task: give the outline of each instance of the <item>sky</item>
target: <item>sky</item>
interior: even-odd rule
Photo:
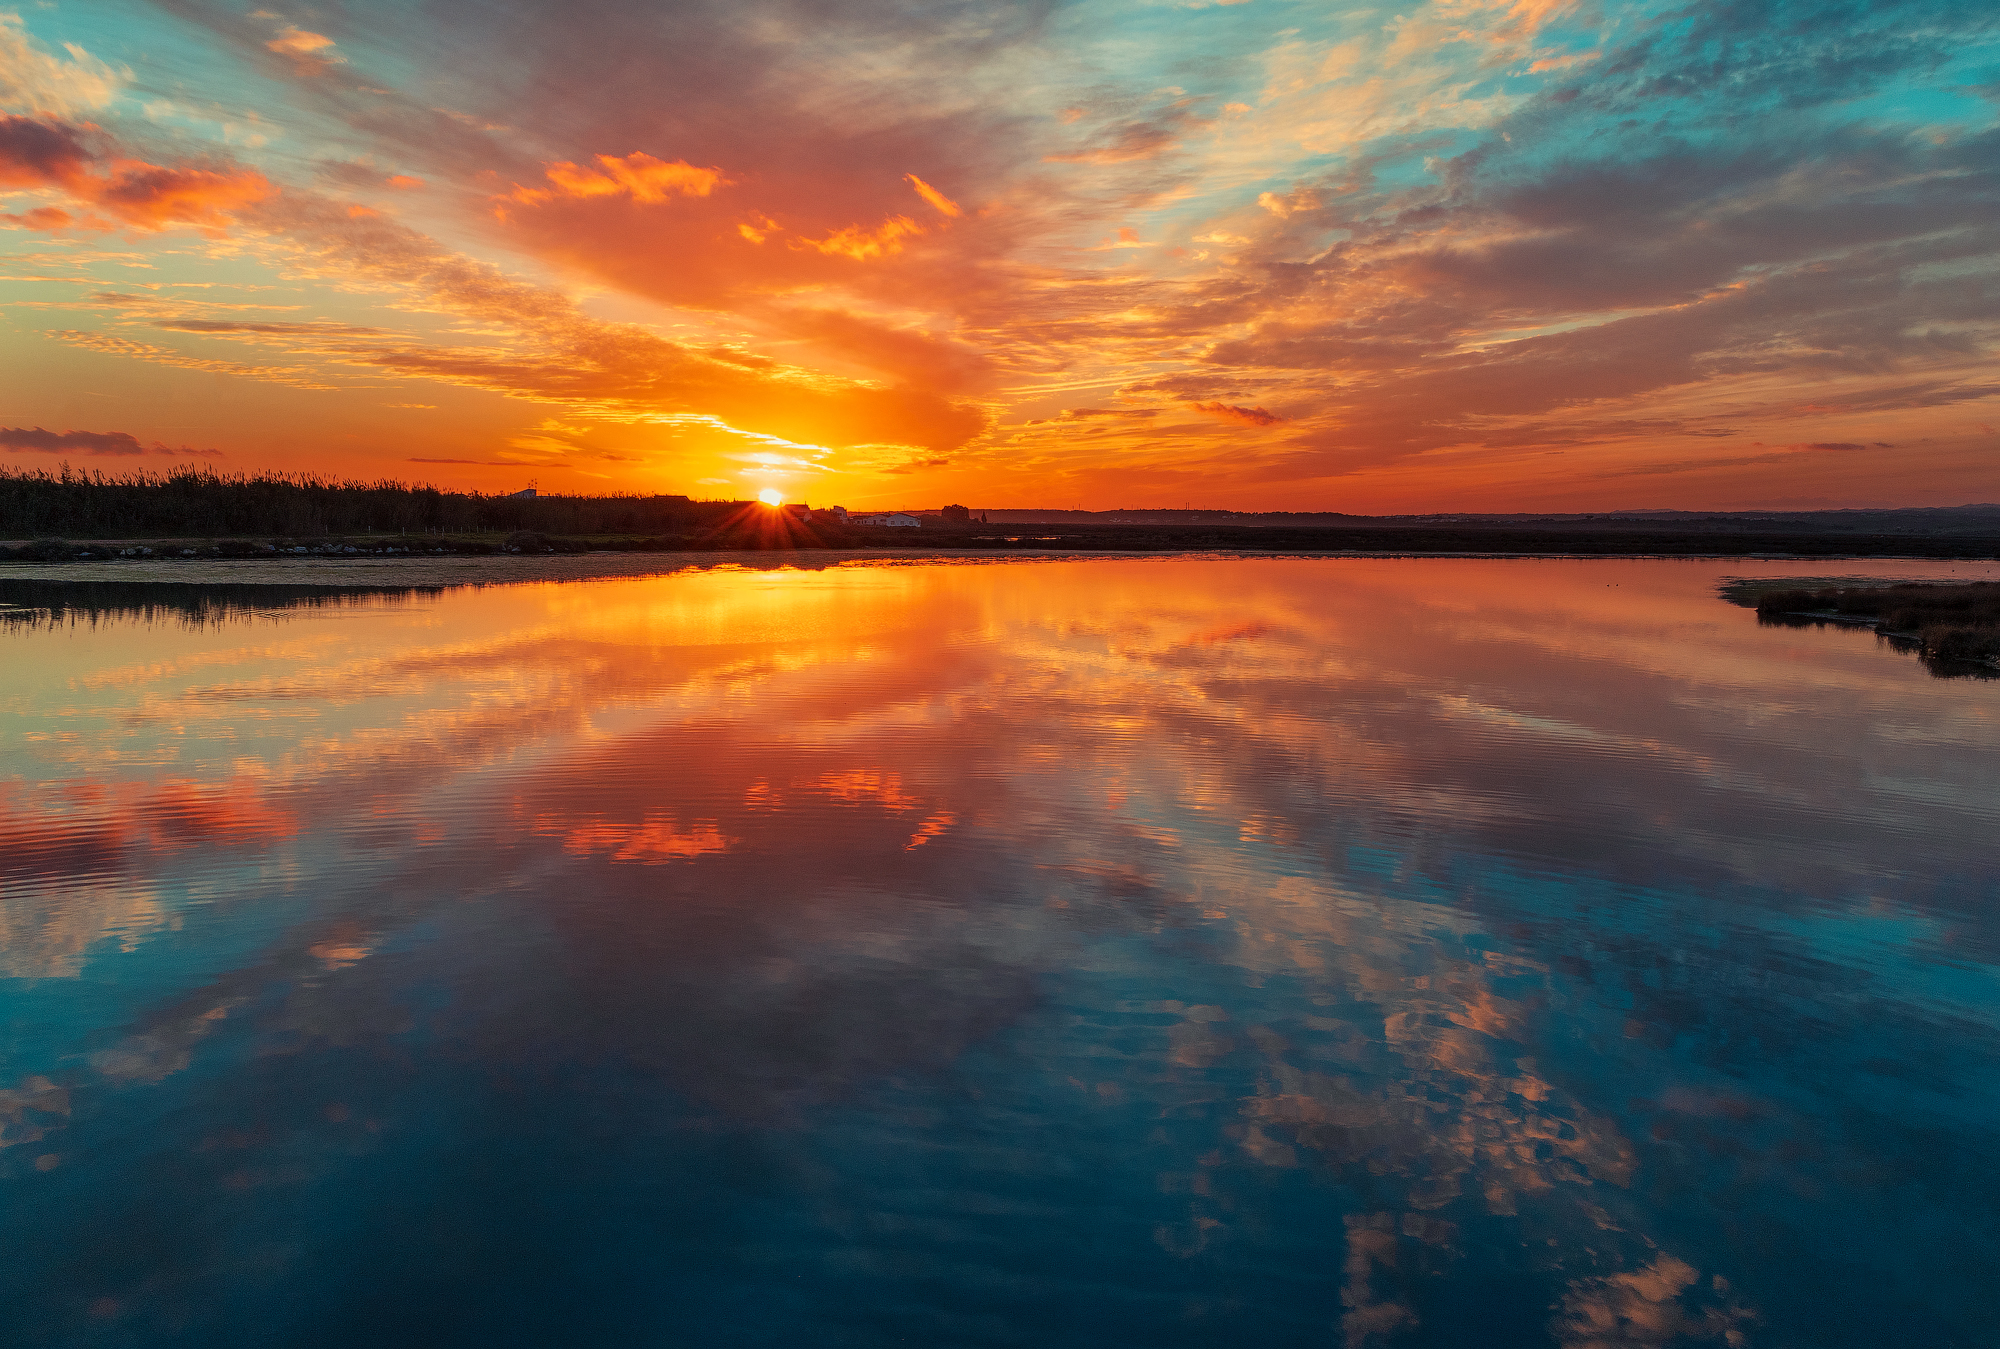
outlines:
[[[203,0],[61,0],[0,11],[0,467],[303,472],[494,491],[679,493],[870,507],[1170,507],[1387,512],[1906,506],[2000,501],[2000,11],[1987,0],[1646,3],[1450,0],[1378,8],[1284,1],[1036,0],[357,0],[309,5]]]

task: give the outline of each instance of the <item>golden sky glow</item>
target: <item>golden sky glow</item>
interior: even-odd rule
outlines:
[[[303,469],[500,490],[669,492],[863,506],[1182,506],[1370,511],[1938,504],[2000,499],[2000,409],[1994,408],[1996,48],[1980,5],[1580,6],[1557,0],[1450,0],[1380,12],[1265,0],[1236,4],[636,3],[258,8],[212,0],[98,0],[0,12],[0,463]]]

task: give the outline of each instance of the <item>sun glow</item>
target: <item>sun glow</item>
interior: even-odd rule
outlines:
[[[758,500],[770,507],[778,507],[784,502],[783,494],[775,489],[764,489],[758,493]]]

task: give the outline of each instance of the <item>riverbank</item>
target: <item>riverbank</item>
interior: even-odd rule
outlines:
[[[954,523],[906,529],[800,521],[771,512],[750,521],[698,532],[649,535],[562,535],[523,531],[506,534],[422,534],[297,537],[47,539],[0,542],[0,562],[49,563],[427,557],[493,558],[597,554],[784,553],[811,551],[870,554],[1176,553],[1325,554],[1368,556],[1561,556],[1578,557],[1907,558],[1977,560],[2000,558],[2000,537],[1910,533],[1866,534],[1827,532],[1517,528],[1468,525],[1389,527],[1043,524],[1015,528]]]
[[[1883,586],[1855,586],[1769,590],[1756,597],[1755,604],[1760,620],[1780,624],[1836,622],[1873,626],[1880,635],[1912,643],[1931,659],[1971,661],[2000,667],[2000,582],[1975,582],[1947,585],[1908,583]]]

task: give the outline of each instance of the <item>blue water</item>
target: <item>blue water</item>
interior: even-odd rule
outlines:
[[[1945,1346],[1998,1344],[1989,1306],[2000,1259],[2000,857],[2000,681],[1941,677],[1865,631],[1767,627],[1716,593],[1730,575],[1808,575],[1803,563],[1138,559],[743,569],[351,595],[166,587],[151,608],[106,589],[1,588],[44,611],[0,627],[0,1234],[0,1341],[39,1345]],[[1936,565],[1869,562],[1870,575],[1931,575]]]

